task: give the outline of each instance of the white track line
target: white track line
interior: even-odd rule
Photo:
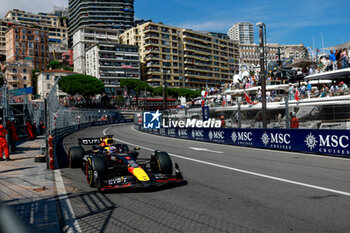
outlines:
[[[249,171],[236,168],[222,165],[204,161],[196,159],[190,158],[175,154],[169,153],[171,156],[186,160],[208,165],[238,172],[255,176],[287,183],[319,190],[329,192],[346,196],[350,197],[350,193],[333,189],[328,188],[320,186],[313,185],[296,181],[281,178]],[[153,149],[128,142],[115,138],[114,139],[116,140],[123,143],[142,148],[146,150],[152,151],[156,151]],[[110,128],[106,128],[103,132],[105,136],[106,135],[106,131]]]
[[[54,170],[54,171],[57,193],[61,207],[64,220],[65,223],[67,228],[62,230],[68,233],[80,233],[82,232],[79,224],[76,218],[68,196],[65,187],[61,173],[59,169]]]
[[[242,149],[248,150],[263,151],[273,152],[274,154],[278,153],[279,154],[283,153],[284,154],[293,154],[301,156],[306,156],[327,159],[344,160],[350,162],[350,158],[344,158],[331,156],[323,155],[309,154],[300,152],[286,151],[277,150],[273,150],[266,148],[258,148],[246,147],[242,146],[228,145],[216,143],[198,141],[186,139],[169,137],[165,136],[157,135],[149,133],[142,132],[135,129],[134,126],[131,126],[131,130],[132,130],[138,133],[143,134],[150,136],[166,138],[174,140],[178,140],[202,144],[207,144],[209,143],[216,146],[222,147],[226,147]]]

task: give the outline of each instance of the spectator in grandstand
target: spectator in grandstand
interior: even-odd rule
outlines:
[[[345,84],[342,80],[339,84],[339,90],[340,94],[343,94],[348,91],[348,87],[347,84]]]
[[[321,93],[320,97],[323,98],[321,97],[326,97],[328,95],[329,89],[327,85],[325,84],[324,83],[322,90],[321,88]]]
[[[330,52],[329,59],[331,62],[332,66],[332,70],[336,70],[337,68],[336,56],[335,55],[332,49]]]
[[[306,98],[306,88],[305,83],[302,83],[302,85],[300,89],[301,98],[303,99]]]
[[[262,99],[262,92],[260,88],[258,88],[257,95],[258,102],[259,101],[263,100]]]
[[[309,80],[307,80],[306,93],[307,91],[307,98],[310,98],[312,90],[312,86],[309,82]]]
[[[341,50],[337,49],[335,53],[336,61],[336,69],[339,69],[340,68],[341,60]]]
[[[345,68],[349,67],[348,66],[348,52],[346,48],[344,48],[341,54],[341,59],[342,69]]]
[[[292,83],[289,83],[289,100],[294,100],[294,85],[293,87]]]

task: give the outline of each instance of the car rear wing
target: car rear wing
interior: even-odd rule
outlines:
[[[101,144],[104,140],[104,139],[113,138],[113,135],[108,135],[108,136],[96,138],[80,138],[78,139],[78,143],[81,145],[97,145]]]

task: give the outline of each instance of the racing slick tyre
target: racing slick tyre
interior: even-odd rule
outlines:
[[[99,189],[103,186],[102,181],[108,169],[106,159],[102,156],[97,155],[89,158],[86,164],[86,174],[87,182],[91,187],[95,187]]]
[[[165,174],[170,174],[170,176],[173,172],[173,168],[171,159],[167,152],[156,152],[155,154],[151,156],[151,164],[150,162],[152,172],[156,173]]]
[[[72,168],[81,168],[82,166],[82,160],[85,152],[83,148],[84,147],[79,146],[77,147],[71,147],[68,152],[69,162],[69,167]]]

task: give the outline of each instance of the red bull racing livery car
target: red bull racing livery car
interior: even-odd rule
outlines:
[[[95,187],[102,191],[123,188],[143,188],[156,187],[169,184],[185,184],[182,174],[179,169],[178,164],[175,164],[175,172],[173,172],[173,165],[170,157],[167,152],[158,151],[154,151],[151,155],[150,159],[138,159],[138,146],[131,151],[126,144],[116,144],[111,135],[101,138],[88,138],[78,139],[79,146],[71,147],[68,152],[69,160],[69,166],[72,168],[81,168],[83,172],[86,176],[87,182],[91,187]],[[92,145],[92,150],[85,151],[82,145]]]

